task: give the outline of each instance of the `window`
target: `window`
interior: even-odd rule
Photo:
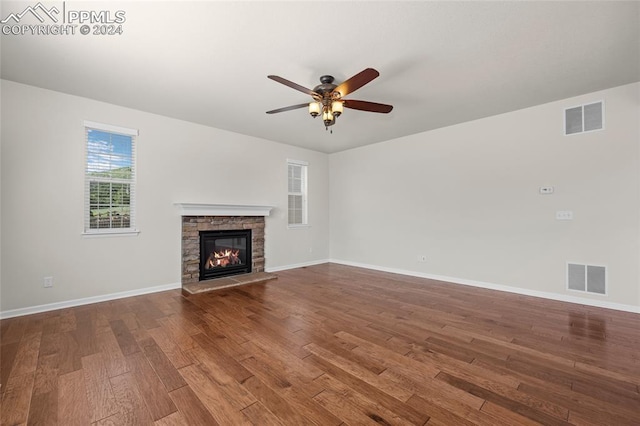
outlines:
[[[139,131],[91,122],[85,122],[86,160],[85,183],[85,234],[114,233],[126,233],[137,232],[135,228],[135,139]]]
[[[603,101],[593,103],[565,109],[565,135],[594,131],[603,129]]]
[[[307,173],[308,163],[300,161],[288,160],[288,226],[307,225]]]

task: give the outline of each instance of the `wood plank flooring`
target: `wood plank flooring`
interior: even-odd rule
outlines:
[[[640,425],[640,315],[528,297],[331,264],[327,264],[277,273],[279,280],[184,297],[176,290],[0,321],[1,425],[371,425]]]

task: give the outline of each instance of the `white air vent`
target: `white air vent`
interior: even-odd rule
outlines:
[[[603,295],[607,295],[606,288],[606,266],[588,265],[571,263],[567,263],[567,289],[572,290]]]
[[[569,135],[600,130],[604,129],[604,112],[603,101],[592,103],[565,109],[565,135]]]

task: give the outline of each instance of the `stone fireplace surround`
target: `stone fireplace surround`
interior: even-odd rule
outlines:
[[[265,233],[265,217],[269,215],[272,207],[268,206],[175,203],[181,210],[181,243],[182,269],[181,280],[183,291],[190,294],[198,292],[198,287],[204,291],[216,288],[238,285],[248,282],[255,282],[275,278],[264,273],[265,265],[264,249]],[[249,278],[242,275],[204,281],[200,281],[199,261],[200,257],[200,231],[234,230],[232,229],[251,229],[252,233],[252,271]]]

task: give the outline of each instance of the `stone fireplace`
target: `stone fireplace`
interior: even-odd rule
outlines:
[[[254,275],[264,273],[265,265],[264,249],[265,235],[265,217],[269,215],[271,207],[263,206],[244,206],[193,204],[180,203],[182,227],[181,238],[182,273],[181,278],[183,290],[188,286],[192,287],[197,284],[210,279],[207,283],[224,280],[225,275],[232,278],[247,274]],[[219,236],[218,243],[206,242]],[[242,243],[245,248],[239,248]],[[250,250],[244,253],[240,250]],[[203,241],[205,246],[200,246]]]

